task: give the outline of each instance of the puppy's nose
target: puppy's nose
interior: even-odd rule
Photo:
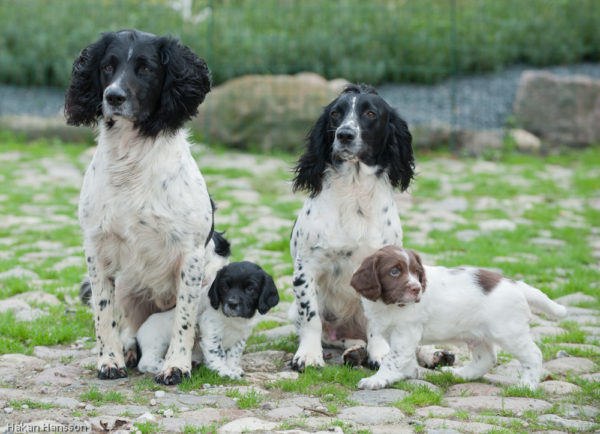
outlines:
[[[415,285],[408,288],[408,290],[409,294],[415,297],[419,296],[421,290],[420,286]]]
[[[125,92],[121,89],[117,88],[108,88],[105,94],[105,98],[108,103],[112,106],[117,107],[123,104],[126,99]]]
[[[241,304],[241,300],[237,297],[233,297],[228,300],[227,301],[227,306],[232,310],[236,310],[239,306]]]
[[[356,136],[355,132],[348,128],[340,128],[336,133],[336,137],[340,143],[344,144],[348,144],[352,142],[355,138]]]

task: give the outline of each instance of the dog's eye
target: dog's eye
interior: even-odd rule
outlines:
[[[151,73],[153,72],[152,69],[146,66],[144,66],[141,68],[141,72],[146,73]]]
[[[103,70],[106,72],[111,73],[112,73],[114,69],[112,65],[109,64],[109,65],[104,66]]]
[[[376,114],[372,111],[367,111],[366,113],[366,117],[370,119],[372,119],[376,118]]]
[[[340,114],[338,111],[334,111],[332,112],[331,113],[331,117],[335,119],[339,118]]]
[[[391,269],[390,274],[391,276],[396,277],[399,275],[400,275],[400,270],[397,268],[395,267]]]
[[[250,293],[254,291],[254,286],[250,285],[246,287],[245,290],[248,293]]]

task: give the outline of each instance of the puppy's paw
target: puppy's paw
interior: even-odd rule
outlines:
[[[518,381],[517,386],[526,388],[533,391],[537,389],[538,385],[538,381],[532,378],[522,378]]]
[[[244,371],[239,367],[232,368],[227,366],[224,366],[216,370],[220,377],[227,377],[234,380],[241,380],[244,374]]]
[[[434,352],[430,366],[424,366],[430,369],[433,369],[438,366],[453,366],[455,361],[455,355],[451,352],[447,350],[443,349]]]
[[[140,372],[144,373],[159,374],[162,370],[163,363],[162,359],[157,359],[153,360],[149,357],[143,356],[140,361],[137,367]]]
[[[456,375],[457,368],[449,366],[444,366],[439,369],[444,372],[449,372],[453,374],[454,375]]]
[[[388,380],[376,374],[375,375],[361,379],[358,384],[358,388],[362,389],[366,389],[373,390],[385,388],[389,384]]]
[[[418,347],[416,351],[418,363],[419,365],[429,369],[434,369],[439,366],[452,366],[455,361],[455,355],[450,351],[443,349],[438,349],[432,346],[428,345]]]
[[[323,352],[321,347],[315,348],[308,350],[301,346],[298,350],[291,361],[291,368],[298,371],[304,371],[308,366],[312,366],[316,368],[320,368],[325,365],[323,357]]]
[[[174,385],[178,384],[182,382],[184,378],[190,378],[190,370],[182,370],[176,367],[172,367],[164,370],[155,377],[155,381],[160,384],[169,385]]]
[[[345,365],[354,366],[361,366],[367,363],[368,355],[365,346],[356,345],[345,350],[342,356],[343,361]]]
[[[119,366],[116,361],[112,360],[107,360],[109,361],[99,362],[97,369],[97,374],[99,379],[111,379],[124,378],[128,376],[125,366]]]
[[[126,350],[124,354],[125,363],[128,368],[135,368],[138,364],[140,360],[142,355],[141,350],[138,344],[137,339],[134,338],[135,344]]]

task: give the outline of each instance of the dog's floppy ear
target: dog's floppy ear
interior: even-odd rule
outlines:
[[[102,114],[102,91],[100,83],[100,62],[105,52],[107,47],[114,37],[114,33],[105,33],[99,40],[83,49],[73,65],[71,81],[65,96],[64,112],[68,124],[77,126],[82,125],[90,126],[96,124],[97,120]]]
[[[209,299],[212,307],[216,310],[219,308],[220,298],[218,289],[219,281],[222,276],[224,272],[225,266],[218,271],[218,272],[208,292]]]
[[[140,126],[140,133],[150,136],[155,136],[162,130],[172,133],[182,127],[184,123],[197,114],[198,106],[204,101],[206,94],[210,92],[211,86],[210,72],[205,61],[194,53],[186,46],[182,45],[175,39],[167,37],[162,37],[159,42],[162,61],[166,69],[163,87],[159,106],[155,113],[143,122]]]
[[[266,314],[269,310],[271,308],[277,305],[279,301],[279,295],[276,287],[272,277],[267,273],[263,271],[263,284],[259,298],[258,303],[258,310],[260,314]]]
[[[423,292],[425,292],[427,285],[427,279],[424,267],[423,268],[422,260],[419,254],[415,251],[411,249],[408,249],[409,253],[410,253],[415,256],[416,261],[419,265],[420,270],[419,279],[422,289]]]
[[[374,301],[380,298],[382,289],[377,270],[377,266],[379,258],[379,254],[374,254],[365,258],[365,259],[357,270],[352,276],[350,284],[359,294],[369,300]]]
[[[412,136],[405,121],[397,114],[395,110],[389,107],[390,111],[383,151],[380,154],[377,162],[380,167],[386,168],[391,183],[394,188],[399,187],[403,191],[407,189],[414,175],[414,159],[412,145]]]
[[[297,164],[294,170],[296,174],[293,183],[293,191],[304,190],[309,192],[312,197],[316,196],[322,189],[322,181],[327,164],[331,162],[331,157],[333,138],[333,132],[329,131],[329,112],[335,101],[326,107],[306,138],[305,145],[306,149],[303,155],[299,159]]]

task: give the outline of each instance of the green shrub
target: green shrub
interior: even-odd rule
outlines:
[[[28,85],[66,86],[73,61],[83,47],[97,39],[101,32],[133,27],[160,34],[168,33],[181,38],[183,42],[207,59],[217,84],[233,77],[249,73],[293,73],[310,70],[330,78],[343,77],[351,81],[378,83],[391,81],[436,82],[455,70],[461,72],[489,71],[520,62],[536,65],[562,64],[585,60],[600,60],[600,3],[595,0],[439,0],[417,1],[377,0],[368,1],[352,0],[323,2],[315,0],[195,0],[192,15],[200,14],[207,7],[212,7],[210,14],[198,23],[183,20],[180,12],[170,8],[170,0],[1,0],[0,5],[0,82]]]

